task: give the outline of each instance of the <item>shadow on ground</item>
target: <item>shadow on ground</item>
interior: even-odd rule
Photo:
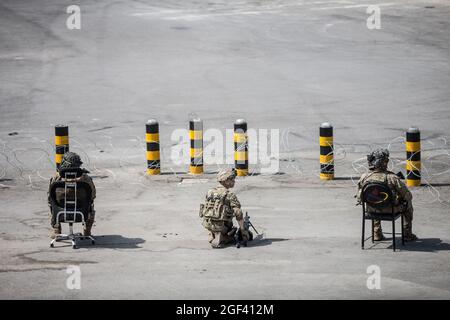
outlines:
[[[422,239],[419,239],[413,242],[409,242],[405,243],[405,246],[401,247],[402,250],[407,251],[414,251],[431,252],[446,251],[450,251],[450,244],[448,243],[443,242],[441,239],[437,238],[426,238]]]
[[[98,236],[94,236],[95,240],[95,245],[89,247],[96,248],[114,248],[133,249],[142,248],[138,245],[145,242],[145,240],[141,238],[127,238],[120,235],[102,235]],[[80,241],[80,246],[86,247],[81,243]]]
[[[450,244],[444,242],[438,238],[425,238],[410,242],[405,242],[404,246],[401,245],[401,242],[397,242],[396,245],[397,250],[404,251],[429,252],[450,251]],[[365,249],[374,250],[392,249],[392,238],[386,237],[386,240],[379,242],[378,241]],[[387,244],[390,240],[390,244],[388,246]]]
[[[440,187],[449,187],[450,185],[450,183],[432,183],[428,184],[421,184],[421,186],[425,186]]]
[[[280,238],[264,238],[260,235],[259,235],[255,237],[253,241],[249,242],[248,245],[250,247],[254,247],[271,245],[272,243],[277,242],[286,241],[290,239]]]

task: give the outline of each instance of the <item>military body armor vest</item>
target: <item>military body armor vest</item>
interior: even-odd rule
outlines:
[[[228,225],[231,223],[232,225],[233,212],[230,205],[228,198],[228,190],[220,188],[216,188],[209,191],[207,195],[205,203],[200,206],[200,210],[199,214],[203,219],[203,226],[207,229],[214,232],[221,232],[228,229]]]
[[[361,190],[362,189],[367,185],[371,183],[380,183],[385,185],[391,190],[395,205],[399,205],[399,197],[396,190],[395,189],[389,181],[388,178],[388,174],[393,174],[393,173],[389,171],[383,172],[376,171],[371,173],[365,177],[361,186]],[[397,210],[396,211],[401,209],[402,207],[398,208],[396,208]],[[381,212],[385,211],[384,208]],[[371,208],[370,204],[368,207]],[[373,210],[376,211],[381,211],[379,210]]]

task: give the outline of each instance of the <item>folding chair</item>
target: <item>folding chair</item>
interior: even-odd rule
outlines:
[[[75,180],[83,174],[82,169],[76,169],[68,169],[60,171],[60,175],[64,176],[63,180],[53,183],[50,190],[50,196],[51,210],[52,214],[56,216],[56,223],[69,223],[69,234],[58,234],[50,243],[50,247],[54,247],[55,242],[66,241],[71,241],[73,249],[77,249],[78,240],[82,240],[89,239],[94,246],[96,240],[91,236],[84,236],[80,233],[73,233],[73,223],[80,223],[84,226],[87,218],[92,208],[93,200],[91,196],[92,190],[90,185],[86,182]]]
[[[395,212],[396,203],[392,192],[388,186],[383,183],[372,182],[364,186],[361,194],[362,208],[362,230],[361,247],[363,250],[365,241],[371,238],[374,243],[374,220],[388,221],[392,221],[392,246],[394,252],[396,250],[395,227],[395,222],[400,216],[401,220],[401,233],[402,245],[404,245],[404,235],[403,216],[403,212]],[[365,240],[365,220],[372,220],[372,236]],[[386,213],[382,213],[381,211],[387,211],[386,208],[390,208],[392,212]],[[372,209],[368,212],[368,206]]]

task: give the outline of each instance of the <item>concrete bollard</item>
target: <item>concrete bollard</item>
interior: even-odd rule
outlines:
[[[190,163],[189,174],[203,174],[203,123],[201,119],[191,119],[189,123],[190,147]]]
[[[247,122],[243,119],[237,119],[234,124],[234,136],[235,158],[235,166],[236,172],[238,176],[248,176],[248,145],[247,126]]]
[[[333,126],[329,123],[326,122],[321,124],[320,129],[320,180],[330,180],[334,179],[334,159],[333,136]]]
[[[418,128],[411,127],[407,130],[406,135],[406,158],[407,156],[406,165],[406,182],[407,186],[421,186],[421,143],[420,132]]]
[[[160,146],[159,129],[159,125],[156,119],[149,119],[146,125],[146,147],[147,169],[147,175],[156,175],[160,174]]]
[[[62,159],[65,153],[69,151],[69,129],[67,125],[56,125],[55,128],[55,161],[57,169],[58,169],[62,161]]]

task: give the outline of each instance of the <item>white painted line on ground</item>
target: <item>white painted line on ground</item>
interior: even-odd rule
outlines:
[[[329,7],[313,8],[311,10],[327,10],[344,9],[363,8],[365,8],[371,5],[372,4],[358,4],[356,5],[338,6]],[[394,3],[381,3],[376,5],[380,6],[391,6],[396,4]]]

